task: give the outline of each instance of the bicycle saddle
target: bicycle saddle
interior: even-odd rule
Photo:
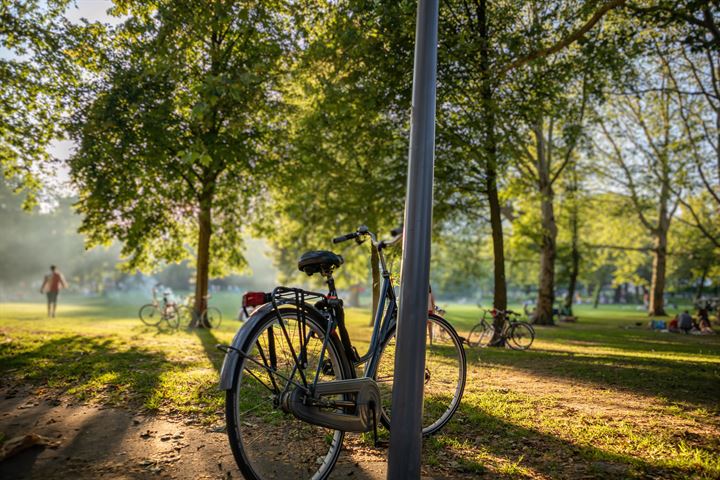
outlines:
[[[338,267],[344,263],[343,259],[341,256],[329,251],[310,251],[302,255],[298,263],[299,270],[309,275],[324,271],[330,271]]]

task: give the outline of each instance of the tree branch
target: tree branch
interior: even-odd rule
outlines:
[[[539,49],[519,58],[500,68],[498,75],[503,75],[517,68],[533,61],[556,53],[566,48],[579,40],[599,22],[605,14],[612,10],[621,6],[625,5],[627,0],[611,0],[596,11],[588,21],[579,28],[563,39],[548,47]]]

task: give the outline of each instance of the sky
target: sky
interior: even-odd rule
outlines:
[[[91,22],[98,21],[109,23],[116,23],[117,19],[109,16],[106,11],[112,7],[112,1],[108,0],[75,0],[75,5],[70,7],[66,15],[69,20],[73,22],[78,22],[83,18]],[[63,160],[68,158],[74,145],[73,141],[54,141],[49,150],[52,155]],[[60,174],[66,176],[67,172],[57,172]]]
[[[106,11],[112,7],[112,0],[75,0],[73,5],[69,6],[66,17],[74,23],[79,23],[83,18],[91,22],[100,21],[106,23],[114,24],[120,22],[119,18],[109,16]],[[59,159],[64,160],[69,157],[75,145],[74,142],[66,140],[59,140],[51,143],[48,149],[50,154]],[[54,173],[56,178],[54,183],[67,184],[69,177],[67,168],[62,166]],[[11,58],[15,57],[12,52],[0,47],[0,58]]]

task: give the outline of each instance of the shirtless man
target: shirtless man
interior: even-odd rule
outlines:
[[[47,297],[47,301],[48,317],[55,317],[56,312],[57,300],[58,294],[61,288],[67,288],[67,284],[63,275],[57,270],[55,264],[50,267],[51,272],[44,277],[43,283],[41,289],[41,293],[46,293]]]

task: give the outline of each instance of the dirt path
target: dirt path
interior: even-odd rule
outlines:
[[[102,478],[125,479],[162,478],[183,479],[213,479],[242,478],[234,462],[224,430],[203,427],[190,420],[137,415],[121,409],[79,404],[68,399],[51,397],[45,390],[0,388],[0,431],[8,438],[33,433],[59,441],[58,448],[33,447],[0,463],[0,479],[93,479]],[[385,479],[385,451],[378,449],[359,448],[349,441],[333,474],[333,478]]]

